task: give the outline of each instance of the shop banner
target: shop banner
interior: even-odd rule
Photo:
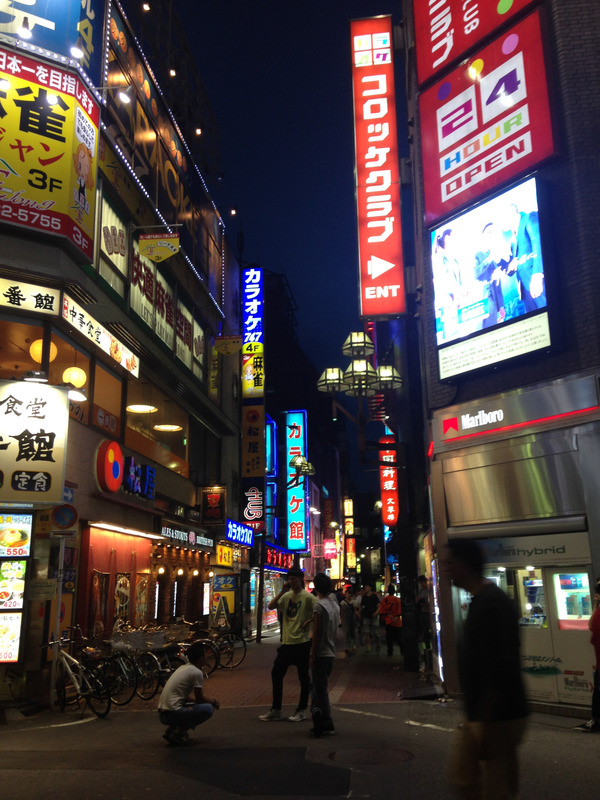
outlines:
[[[385,525],[396,526],[399,508],[396,442],[396,436],[386,436],[379,439],[379,444],[381,448],[379,452],[380,472],[380,487],[382,506],[382,518]],[[389,444],[393,447],[385,447]]]
[[[78,43],[84,53],[79,62],[95,86],[101,85],[101,70],[103,47],[105,4],[104,0],[60,0],[60,2],[50,2],[46,0],[3,0],[0,6],[0,34],[3,39],[12,39],[15,43],[20,37],[18,32],[26,18],[32,35],[31,46],[71,59],[71,48]]]
[[[66,463],[66,454],[69,414],[69,403],[66,390],[46,384],[0,380],[0,503],[48,503],[61,504],[62,500]]]
[[[168,234],[141,234],[139,238],[139,250],[142,255],[156,263],[164,261],[179,252],[179,234]]]
[[[496,0],[492,2],[481,2],[481,0],[413,0],[418,80],[420,85],[433,75],[450,65],[463,54],[531,3],[532,0]]]
[[[0,277],[0,307],[9,308],[17,308],[24,311],[39,313],[46,315],[57,316],[60,312],[60,290],[42,287],[24,282],[17,279],[9,280]]]
[[[365,318],[386,317],[403,313],[405,308],[400,192],[391,17],[382,16],[350,22],[353,60],[352,69],[354,109],[356,195],[359,253],[360,315]]]
[[[93,253],[93,242],[99,118],[99,107],[82,80],[76,75],[62,68],[0,47],[0,78],[3,82],[0,98],[2,157],[0,161],[0,220],[4,222],[67,238],[91,261]]]
[[[226,487],[209,487],[201,489],[201,510],[202,524],[207,525],[225,525],[226,521]]]
[[[436,220],[472,203],[502,184],[521,176],[555,152],[544,58],[540,13],[536,11],[462,64],[422,94],[419,101],[426,224],[431,224]]]

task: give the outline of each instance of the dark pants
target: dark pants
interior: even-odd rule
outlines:
[[[311,711],[315,733],[318,734],[325,730],[332,730],[334,726],[331,716],[331,709],[328,692],[328,679],[331,673],[334,661],[334,657],[316,657],[314,661],[314,666],[312,671],[311,700]]]
[[[597,668],[594,673],[594,684],[592,696],[592,715],[593,719],[600,722],[600,668]]]
[[[386,639],[387,651],[388,655],[393,655],[393,646],[394,642],[397,642],[401,653],[402,653],[402,640],[401,638],[402,628],[390,625],[385,626],[386,635]]]
[[[175,728],[179,727],[186,730],[193,729],[198,725],[208,720],[212,716],[214,709],[212,705],[208,703],[203,703],[183,706],[176,710],[170,711],[164,710],[159,712],[160,721],[165,725]]]
[[[278,649],[276,658],[271,672],[273,692],[273,699],[272,708],[280,710],[282,706],[283,680],[290,666],[296,666],[301,689],[297,710],[306,710],[308,703],[310,684],[309,666],[311,642],[301,643],[302,644],[288,645],[282,644]]]

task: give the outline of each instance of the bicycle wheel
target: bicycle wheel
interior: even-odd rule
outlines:
[[[103,718],[109,713],[111,706],[111,698],[109,690],[99,674],[93,670],[84,667],[82,671],[82,690],[81,694],[85,697],[90,708],[97,717]]]
[[[137,679],[135,663],[131,657],[123,653],[112,655],[105,663],[101,671],[101,678],[108,688],[112,702],[120,706],[125,705],[130,702],[135,695],[137,686]]]
[[[187,663],[188,663],[187,659],[179,656],[169,656],[168,661],[169,665],[169,678],[177,668]]]
[[[135,660],[137,675],[137,685],[136,692],[139,697],[144,700],[149,700],[155,696],[158,690],[160,683],[160,666],[158,661],[152,653],[145,652],[138,655]]]
[[[229,668],[237,667],[244,660],[246,653],[246,643],[244,639],[236,633],[230,632],[225,632],[218,635],[217,640],[217,644],[219,651],[220,661],[220,665]]]
[[[220,657],[218,648],[211,640],[201,640],[204,646],[205,662],[203,668],[204,675],[210,675],[219,665],[219,659]]]
[[[67,705],[72,705],[76,704],[79,698],[77,689],[73,683],[70,676],[63,663],[59,662],[57,666],[56,685],[56,695],[59,706],[63,712]]]

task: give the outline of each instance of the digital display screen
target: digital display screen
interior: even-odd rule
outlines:
[[[536,180],[532,178],[469,210],[431,232],[431,254],[435,304],[436,339],[439,348],[469,339],[469,344],[448,353],[440,349],[440,373],[442,378],[488,365],[547,346],[550,342],[546,313],[543,321],[524,322],[528,318],[537,317],[547,308],[546,287],[541,240]]]

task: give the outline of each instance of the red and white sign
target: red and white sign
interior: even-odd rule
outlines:
[[[359,253],[360,315],[366,318],[393,316],[405,312],[401,219],[394,79],[392,56],[392,39],[391,16],[351,21],[356,165],[356,191]]]
[[[395,447],[396,441],[395,436],[386,436],[379,439],[379,444],[383,448],[379,451],[380,471],[380,484],[382,507],[382,514],[383,522],[389,526],[393,526],[397,523],[398,515],[398,485],[396,461],[397,460]],[[384,445],[393,445],[393,449],[387,449]]]
[[[323,555],[325,559],[331,560],[337,558],[337,545],[335,539],[323,539]]]
[[[555,152],[544,62],[539,12],[535,12],[461,65],[421,95],[420,106],[422,156],[427,224],[473,202],[483,194],[524,173]]]
[[[413,3],[418,77],[419,84],[446,67],[528,5],[532,0],[496,0],[492,2],[483,2],[479,0],[417,0]]]

